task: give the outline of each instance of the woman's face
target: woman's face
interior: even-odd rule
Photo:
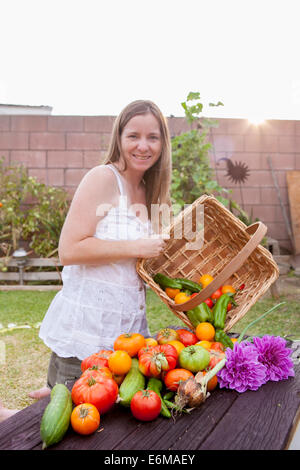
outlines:
[[[143,172],[149,169],[160,157],[162,150],[162,140],[159,123],[155,116],[151,113],[146,113],[148,114],[134,116],[125,126],[121,135],[121,159],[125,160],[128,167],[129,168]]]

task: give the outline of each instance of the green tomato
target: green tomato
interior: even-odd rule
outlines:
[[[208,365],[210,361],[210,355],[208,351],[203,347],[198,345],[198,346],[193,345],[185,348],[180,352],[179,357],[179,363],[182,368],[189,370],[194,373],[205,369]]]

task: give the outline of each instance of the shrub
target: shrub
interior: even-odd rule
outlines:
[[[189,92],[187,100],[181,104],[185,112],[186,120],[191,126],[191,130],[174,137],[172,140],[172,162],[173,166],[171,190],[172,202],[182,209],[185,204],[190,204],[204,194],[214,194],[224,205],[228,205],[228,201],[221,193],[229,193],[230,191],[221,187],[214,178],[214,171],[210,166],[209,155],[212,145],[208,140],[207,136],[210,128],[218,125],[217,121],[199,117],[203,109],[203,105],[200,100],[200,93]],[[209,106],[219,106],[223,104],[219,102],[215,105],[211,102]],[[189,105],[190,101],[197,103]],[[193,129],[193,125],[197,126]]]
[[[0,160],[0,251],[8,258],[12,253],[23,241],[27,242],[31,250],[37,255],[41,257],[50,257],[57,251],[59,238],[60,234],[69,206],[67,194],[65,190],[49,186],[37,181],[34,177],[28,176],[26,169],[24,167],[15,165],[4,165],[3,159]]]

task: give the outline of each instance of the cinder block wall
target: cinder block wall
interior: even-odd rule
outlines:
[[[263,221],[268,227],[268,235],[278,240],[283,251],[292,249],[280,203],[279,195],[275,188],[267,157],[271,159],[283,203],[289,216],[289,205],[286,178],[286,170],[300,170],[300,121],[290,121],[270,120],[256,127],[244,119],[218,119],[219,127],[212,129],[209,138],[214,147],[210,155],[211,164],[215,171],[216,178],[220,185],[232,190],[232,198],[236,201],[249,213]],[[20,163],[27,167],[29,174],[48,184],[63,187],[68,191],[71,197],[84,174],[92,167],[102,162],[108,146],[110,135],[115,116],[62,116],[2,115],[0,119],[0,156],[4,156],[6,163]],[[248,168],[247,178],[242,184],[232,181],[228,175],[229,160],[234,164],[241,162]],[[173,117],[168,119],[171,136],[187,131],[189,127],[184,118]]]

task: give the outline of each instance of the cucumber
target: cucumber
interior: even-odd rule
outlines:
[[[51,398],[49,403],[46,408],[42,417],[40,428],[40,434],[43,442],[42,449],[43,449],[61,441],[69,427],[72,410],[72,404],[71,393],[65,385],[61,384],[56,384],[51,391]]]
[[[167,287],[177,289],[181,289],[182,287],[181,283],[164,275],[161,273],[157,273],[153,278],[153,279],[156,283],[160,285],[160,287],[165,288]]]
[[[132,398],[136,392],[145,388],[145,377],[140,371],[138,367],[139,363],[137,358],[132,358],[131,368],[130,369],[122,383],[119,389],[119,396],[120,400],[119,403],[125,407],[129,407]]]
[[[154,378],[150,378],[148,382],[147,389],[151,390],[157,393],[161,400],[161,409],[160,414],[165,417],[170,418],[171,418],[171,414],[162,397],[160,392],[161,392],[163,386],[162,382],[158,379]]]
[[[202,289],[200,285],[193,281],[187,279],[181,278],[175,278],[173,279],[161,273],[157,273],[153,278],[153,280],[163,288],[170,287],[168,288],[180,289],[178,290],[186,289],[190,291],[191,292],[200,292]]]
[[[202,288],[200,285],[193,281],[187,279],[181,278],[175,278],[174,281],[181,283],[183,289],[187,289],[193,293],[196,292],[198,293],[199,292],[203,289]]]

